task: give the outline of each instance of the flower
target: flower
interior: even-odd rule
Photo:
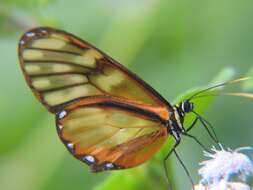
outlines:
[[[248,147],[239,148],[235,150],[229,148],[225,149],[221,145],[219,150],[214,147],[211,149],[212,153],[204,151],[204,155],[210,159],[200,163],[201,167],[198,172],[202,178],[199,185],[195,186],[195,190],[250,190],[249,182],[253,179],[253,161],[246,155],[242,153],[242,151],[249,150],[253,150],[252,148]]]
[[[246,184],[238,182],[227,182],[224,180],[222,180],[218,183],[213,185],[205,186],[201,184],[200,184],[196,186],[195,185],[195,190],[251,190],[250,186]]]

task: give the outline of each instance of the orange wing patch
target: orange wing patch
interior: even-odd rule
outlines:
[[[69,109],[68,107],[57,115],[57,127],[59,136],[72,154],[80,160],[90,165],[92,171],[96,171],[97,172],[105,170],[130,168],[142,164],[160,149],[167,137],[167,131],[165,127],[157,122],[155,118],[147,117],[143,114],[133,111],[128,110],[116,104],[112,105],[105,102],[104,103],[79,106],[73,109]]]

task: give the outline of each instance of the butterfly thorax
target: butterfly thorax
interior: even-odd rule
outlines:
[[[177,133],[178,135],[183,132],[185,132],[185,129],[183,125],[184,121],[185,114],[191,112],[193,109],[193,103],[188,100],[185,100],[180,103],[173,106],[172,116],[171,117],[169,123],[168,131],[170,134]]]

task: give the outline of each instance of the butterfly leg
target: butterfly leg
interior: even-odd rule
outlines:
[[[199,117],[199,119],[202,124],[205,128],[212,139],[218,144],[219,144],[219,141],[217,136],[215,132],[213,127],[210,122],[209,122],[202,117]],[[211,132],[209,129],[210,126]]]
[[[190,138],[191,138],[197,142],[197,144],[198,144],[207,152],[211,152],[204,146],[206,145],[204,145],[194,136],[187,133],[181,133],[184,135]]]
[[[186,132],[182,132],[182,134],[190,138],[191,138],[197,142],[205,151],[210,152],[196,137],[188,133],[196,124],[199,119],[199,117],[196,117],[190,126],[191,127],[189,127],[184,131]]]
[[[185,129],[186,133],[190,131],[196,124],[199,119],[200,118],[196,117],[190,126],[190,128],[189,126],[186,130]]]
[[[211,138],[212,138],[214,142],[218,144],[219,142],[218,138],[215,132],[213,127],[210,122],[209,122],[202,117],[198,114],[196,112],[192,112],[195,113],[197,116],[194,120],[192,124],[185,130],[185,133],[189,132],[196,124],[199,120],[204,127],[208,133]],[[211,132],[209,129],[210,126]]]
[[[166,177],[167,181],[171,190],[172,190],[172,187],[169,179],[168,170],[166,162],[175,149],[179,144],[181,139],[178,133],[179,132],[176,132],[172,131],[171,133],[175,140],[175,143],[164,159],[163,161]]]
[[[181,139],[178,133],[179,132],[173,131],[172,130],[172,135],[174,138],[176,142],[175,143],[172,148],[169,152],[164,159],[164,166],[166,174],[166,177],[170,187],[170,189],[172,189],[171,187],[171,183],[169,181],[169,177],[168,173],[167,166],[166,162],[170,155],[174,152],[174,153],[182,166],[186,173],[189,178],[192,185],[193,190],[194,190],[194,184],[189,172],[183,162],[180,158],[176,151],[176,148],[179,144]]]
[[[192,178],[188,170],[179,156],[175,149],[173,151],[178,160],[182,166],[185,171],[187,175],[190,180],[192,187],[193,190],[195,190],[194,185],[193,179]]]
[[[211,123],[207,121],[207,120],[197,113],[193,111],[192,111],[197,117],[197,118],[201,123],[204,127],[208,133],[209,135],[215,143],[219,144],[219,141],[214,129],[214,128]]]

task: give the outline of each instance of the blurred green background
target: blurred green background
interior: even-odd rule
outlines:
[[[29,28],[42,25],[51,26],[62,29],[77,35],[93,44],[135,72],[150,84],[168,100],[172,102],[175,98],[184,94],[190,89],[208,84],[219,76],[223,78],[229,77],[233,74],[238,77],[253,72],[253,0],[219,0],[206,1],[194,0],[130,0],[126,1],[108,0],[96,0],[92,1],[82,0],[0,0],[0,55],[1,61],[0,126],[0,189],[7,190],[54,190],[58,189],[109,190],[119,189],[126,190],[139,190],[168,189],[162,165],[162,159],[168,150],[169,144],[149,162],[135,169],[124,171],[95,174],[89,172],[87,166],[76,160],[69,154],[61,143],[57,135],[54,124],[54,116],[50,114],[38,103],[25,83],[18,64],[17,47],[20,36]],[[253,120],[253,101],[245,98],[225,97],[220,97],[213,100],[203,114],[213,124],[220,139],[223,144],[232,148],[253,145]],[[179,153],[197,184],[199,179],[197,174],[198,164],[203,158],[202,149],[196,143],[184,137],[179,148]],[[176,190],[190,189],[189,181],[182,168],[173,155],[169,161],[170,178]],[[193,130],[193,134],[198,137],[205,144],[209,146],[213,143],[205,131],[199,126]],[[252,90],[253,83],[246,83],[243,90]]]

